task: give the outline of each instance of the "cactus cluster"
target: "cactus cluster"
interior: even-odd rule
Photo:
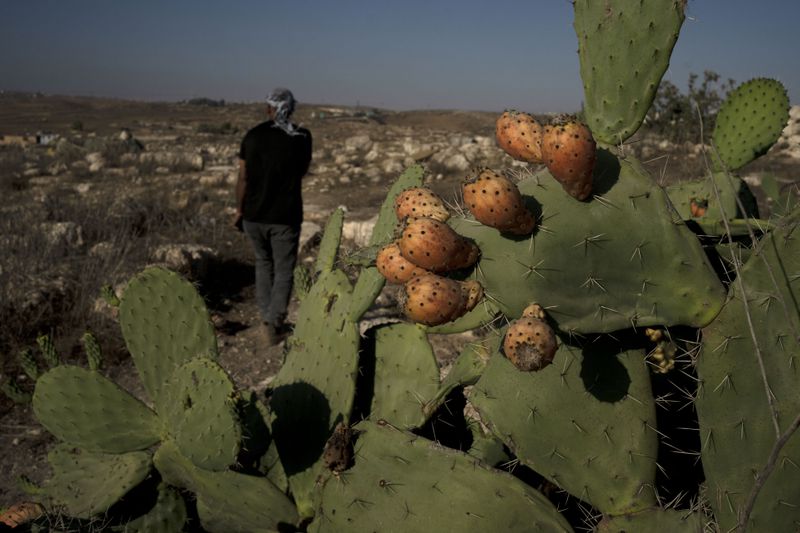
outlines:
[[[506,112],[497,120],[497,142],[513,158],[544,163],[545,168],[516,182],[499,170],[480,169],[463,183],[464,210],[453,214],[423,183],[424,169],[415,165],[402,174],[384,200],[370,243],[374,260],[351,278],[336,263],[344,214],[337,210],[328,221],[313,270],[298,270],[298,320],[267,403],[238,391],[218,363],[214,332],[202,299],[191,285],[165,270],[147,269],[131,281],[118,303],[123,333],[149,401],[138,400],[101,375],[98,343],[85,338],[90,368],[60,364],[50,341],[39,342],[50,369],[41,374],[27,356],[26,373],[38,377],[32,403],[38,420],[62,442],[49,455],[54,477],[43,489],[43,502],[85,520],[113,509],[136,487],[150,489],[152,506],[128,524],[131,531],[176,531],[193,515],[206,531],[490,531],[570,531],[587,525],[601,531],[791,531],[800,523],[798,362],[800,340],[798,210],[776,221],[761,221],[748,204],[746,184],[730,173],[769,148],[787,115],[785,92],[775,81],[756,80],[733,92],[717,123],[707,179],[664,189],[620,145],[639,128],[667,65],[684,17],[684,3],[668,0],[575,1],[575,22],[586,101],[585,124],[570,121],[543,126],[524,113]],[[360,333],[359,320],[388,282],[397,286],[406,322],[378,325]],[[428,335],[466,331],[483,326],[476,342],[467,345],[442,377]],[[700,479],[680,486],[684,473],[670,467],[682,453],[695,457]],[[578,501],[588,524],[567,512]],[[668,500],[688,489],[692,501]],[[695,433],[687,449],[681,448],[686,430]]]

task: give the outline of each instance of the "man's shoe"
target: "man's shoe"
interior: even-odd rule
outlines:
[[[279,335],[275,327],[267,322],[263,322],[260,329],[260,339],[261,343],[265,346],[274,346],[280,342]]]

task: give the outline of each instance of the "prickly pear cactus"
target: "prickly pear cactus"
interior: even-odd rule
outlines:
[[[657,504],[653,490],[656,468],[657,439],[655,409],[648,371],[641,351],[623,351],[612,343],[599,341],[579,348],[564,344],[560,347],[552,364],[537,372],[520,372],[500,353],[495,353],[474,388],[470,400],[494,434],[504,442],[518,458],[557,485],[607,514],[620,514],[640,511]]]
[[[595,171],[595,199],[589,202],[575,202],[542,173],[519,182],[520,191],[542,205],[542,225],[529,240],[504,239],[496,230],[481,225],[470,219],[454,218],[449,221],[457,231],[475,240],[481,249],[481,257],[475,275],[489,297],[508,317],[519,317],[526,306],[533,301],[544,302],[561,331],[577,334],[607,332],[634,327],[681,324],[704,326],[716,316],[724,303],[725,291],[693,233],[677,219],[666,195],[634,160],[620,159],[608,151],[600,150]]]
[[[147,477],[151,471],[152,462],[150,453],[142,451],[114,454],[81,450],[62,443],[48,454],[48,459],[53,471],[53,476],[45,486],[45,495],[55,506],[64,508],[69,515],[80,518],[88,518],[104,512]]]
[[[126,524],[124,528],[124,533],[173,533],[177,531],[182,531],[188,517],[185,503],[178,491],[174,488],[162,483],[158,489],[158,497],[156,503],[148,513]]]
[[[213,361],[202,357],[189,361],[175,370],[160,393],[163,397],[160,403],[164,408],[160,415],[181,452],[199,467],[209,470],[224,470],[235,464],[240,448],[242,433],[235,404],[235,387],[223,369]]]
[[[746,182],[741,179],[719,171],[708,178],[697,179],[669,186],[664,188],[683,221],[690,221],[698,225],[704,235],[725,235],[727,221],[729,226],[742,227],[736,221],[746,218],[758,218],[759,214],[756,199]],[[745,211],[740,208],[740,202]]]
[[[797,231],[800,224],[800,210],[782,220],[780,227],[760,242],[733,285],[730,299],[717,319],[703,331],[703,347],[697,370],[702,383],[696,402],[703,445],[702,460],[708,483],[709,498],[721,530],[727,531],[739,527],[749,531],[788,531],[796,529],[800,516],[795,505],[800,504],[800,485],[796,471],[800,462],[800,438],[796,431],[800,421],[800,400],[797,367],[800,354],[800,320],[796,303],[799,297],[800,245]]]
[[[639,513],[617,517],[606,517],[598,524],[597,533],[624,533],[640,531],[645,531],[649,533],[673,533],[677,532],[690,533],[701,533],[708,531],[707,526],[711,526],[707,517],[698,512],[687,512],[682,510],[650,509]]]
[[[198,513],[204,529],[212,533],[225,533],[234,531],[249,532],[272,532],[294,527],[298,521],[297,511],[291,501],[266,478],[242,474],[231,471],[213,472],[198,467],[190,460],[181,454],[177,446],[171,441],[166,441],[157,451],[153,460],[157,468],[166,482],[174,486],[185,488],[196,494]]]
[[[713,137],[713,142],[718,152],[719,158],[713,158],[714,165],[719,168],[723,167],[732,170],[738,169],[762,155],[777,141],[789,117],[789,100],[785,89],[781,83],[776,80],[764,78],[757,78],[742,84],[728,95],[717,116]]]
[[[61,365],[52,369],[38,379],[33,398],[33,410],[36,417],[43,426],[60,440],[93,452],[122,453],[145,449],[159,441],[163,431],[161,422],[155,413],[138,400],[99,373],[70,365]]]
[[[376,363],[374,393],[371,412],[373,417],[383,419],[394,425],[405,429],[409,429],[421,426],[427,418],[423,408],[436,393],[439,385],[439,370],[435,356],[423,328],[414,324],[395,324],[377,329],[376,336]]]
[[[93,337],[84,336],[90,369],[60,364],[38,377],[33,397],[34,414],[44,427],[64,443],[64,448],[53,454],[54,477],[47,492],[53,505],[64,505],[76,516],[86,517],[103,512],[151,471],[149,453],[140,452],[168,438],[174,438],[182,452],[199,466],[211,470],[224,470],[236,463],[242,437],[233,384],[222,368],[204,355],[216,356],[216,342],[205,305],[193,286],[175,274],[156,268],[146,270],[134,279],[126,291],[121,307],[123,332],[146,387],[149,380],[155,411],[99,373],[100,349]],[[53,352],[51,339],[40,342],[46,359],[56,360],[46,352]],[[85,494],[96,494],[100,503],[79,503]],[[92,470],[92,475],[79,474],[74,468]],[[117,479],[116,472],[124,476],[115,486],[108,486]],[[78,475],[86,477],[79,482],[73,480]]]
[[[596,140],[609,144],[620,144],[637,131],[653,101],[660,81],[669,64],[671,54],[684,19],[685,2],[673,0],[622,0],[612,1],[577,0],[573,3],[575,12],[574,27],[578,39],[581,77],[584,87],[586,120]]]
[[[358,460],[355,466],[338,478],[329,475],[324,482],[315,520],[309,527],[310,532],[343,531],[408,531],[540,531],[567,532],[572,530],[552,504],[537,491],[505,473],[492,469],[464,453],[442,447],[428,440],[400,430],[383,421],[373,422],[364,421],[355,428],[359,433],[356,449]]]
[[[301,516],[313,516],[312,501],[316,480],[325,469],[322,453],[326,442],[338,423],[349,421],[353,405],[358,368],[359,338],[358,321],[383,287],[384,280],[375,267],[364,268],[354,286],[343,272],[335,267],[344,213],[338,209],[327,223],[316,264],[317,278],[300,306],[295,330],[288,342],[289,350],[284,364],[273,383],[273,394],[270,402],[272,435]],[[413,167],[401,175],[386,198],[371,238],[372,244],[379,244],[393,232],[396,221],[394,213],[394,199],[405,188],[421,185],[422,171],[421,167]]]
[[[144,270],[130,281],[121,300],[119,318],[126,344],[147,392],[154,403],[159,401],[161,388],[174,369],[195,357],[202,356],[215,359],[217,355],[216,337],[205,303],[192,285],[177,274],[162,268],[153,267]],[[156,409],[163,407],[157,404]]]

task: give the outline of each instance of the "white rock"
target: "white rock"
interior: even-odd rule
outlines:
[[[89,255],[93,257],[104,258],[110,257],[114,249],[114,244],[109,241],[103,241],[96,244],[89,249]]]
[[[407,155],[413,154],[417,152],[421,149],[421,145],[416,139],[409,137],[405,137],[402,143],[403,152]]]
[[[157,247],[151,254],[151,260],[157,263],[161,263],[193,280],[201,280],[208,277],[212,264],[218,260],[218,254],[212,249],[204,245],[190,244],[168,244]]]
[[[303,250],[306,245],[312,240],[321,235],[323,230],[319,224],[309,221],[303,221],[301,227],[299,242],[299,250]]]
[[[378,214],[369,219],[362,221],[345,221],[342,230],[342,238],[353,242],[355,246],[361,247],[368,246],[373,230],[378,219]]]
[[[383,162],[381,168],[385,174],[394,174],[402,171],[404,167],[402,163],[395,159],[388,159]]]
[[[48,245],[54,247],[81,248],[84,244],[84,239],[82,227],[78,224],[74,222],[47,222],[39,224],[39,228],[42,233],[45,240]]]
[[[198,180],[199,184],[204,187],[218,187],[226,185],[226,175],[222,174],[213,174],[211,175],[207,175],[201,176]]]
[[[81,183],[74,185],[74,190],[80,195],[85,195],[90,191],[92,187],[92,183]]]
[[[345,147],[348,151],[356,151],[365,152],[369,151],[372,146],[373,142],[369,135],[364,134],[358,135],[346,139],[344,143]]]
[[[85,158],[86,162],[91,165],[95,163],[100,163],[104,164],[105,160],[101,152],[92,152],[87,154]]]
[[[381,152],[379,144],[375,143],[372,148],[364,157],[364,162],[373,162],[384,156]]]

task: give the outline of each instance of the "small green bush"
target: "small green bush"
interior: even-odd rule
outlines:
[[[687,89],[685,93],[673,83],[667,80],[662,80],[652,106],[647,115],[645,125],[647,130],[675,143],[694,142],[692,143],[707,142],[714,127],[716,115],[727,93],[735,87],[735,80],[720,81],[720,75],[707,69],[703,74],[702,82],[698,83],[699,75],[694,73],[689,75]],[[701,139],[701,128],[706,138]]]

